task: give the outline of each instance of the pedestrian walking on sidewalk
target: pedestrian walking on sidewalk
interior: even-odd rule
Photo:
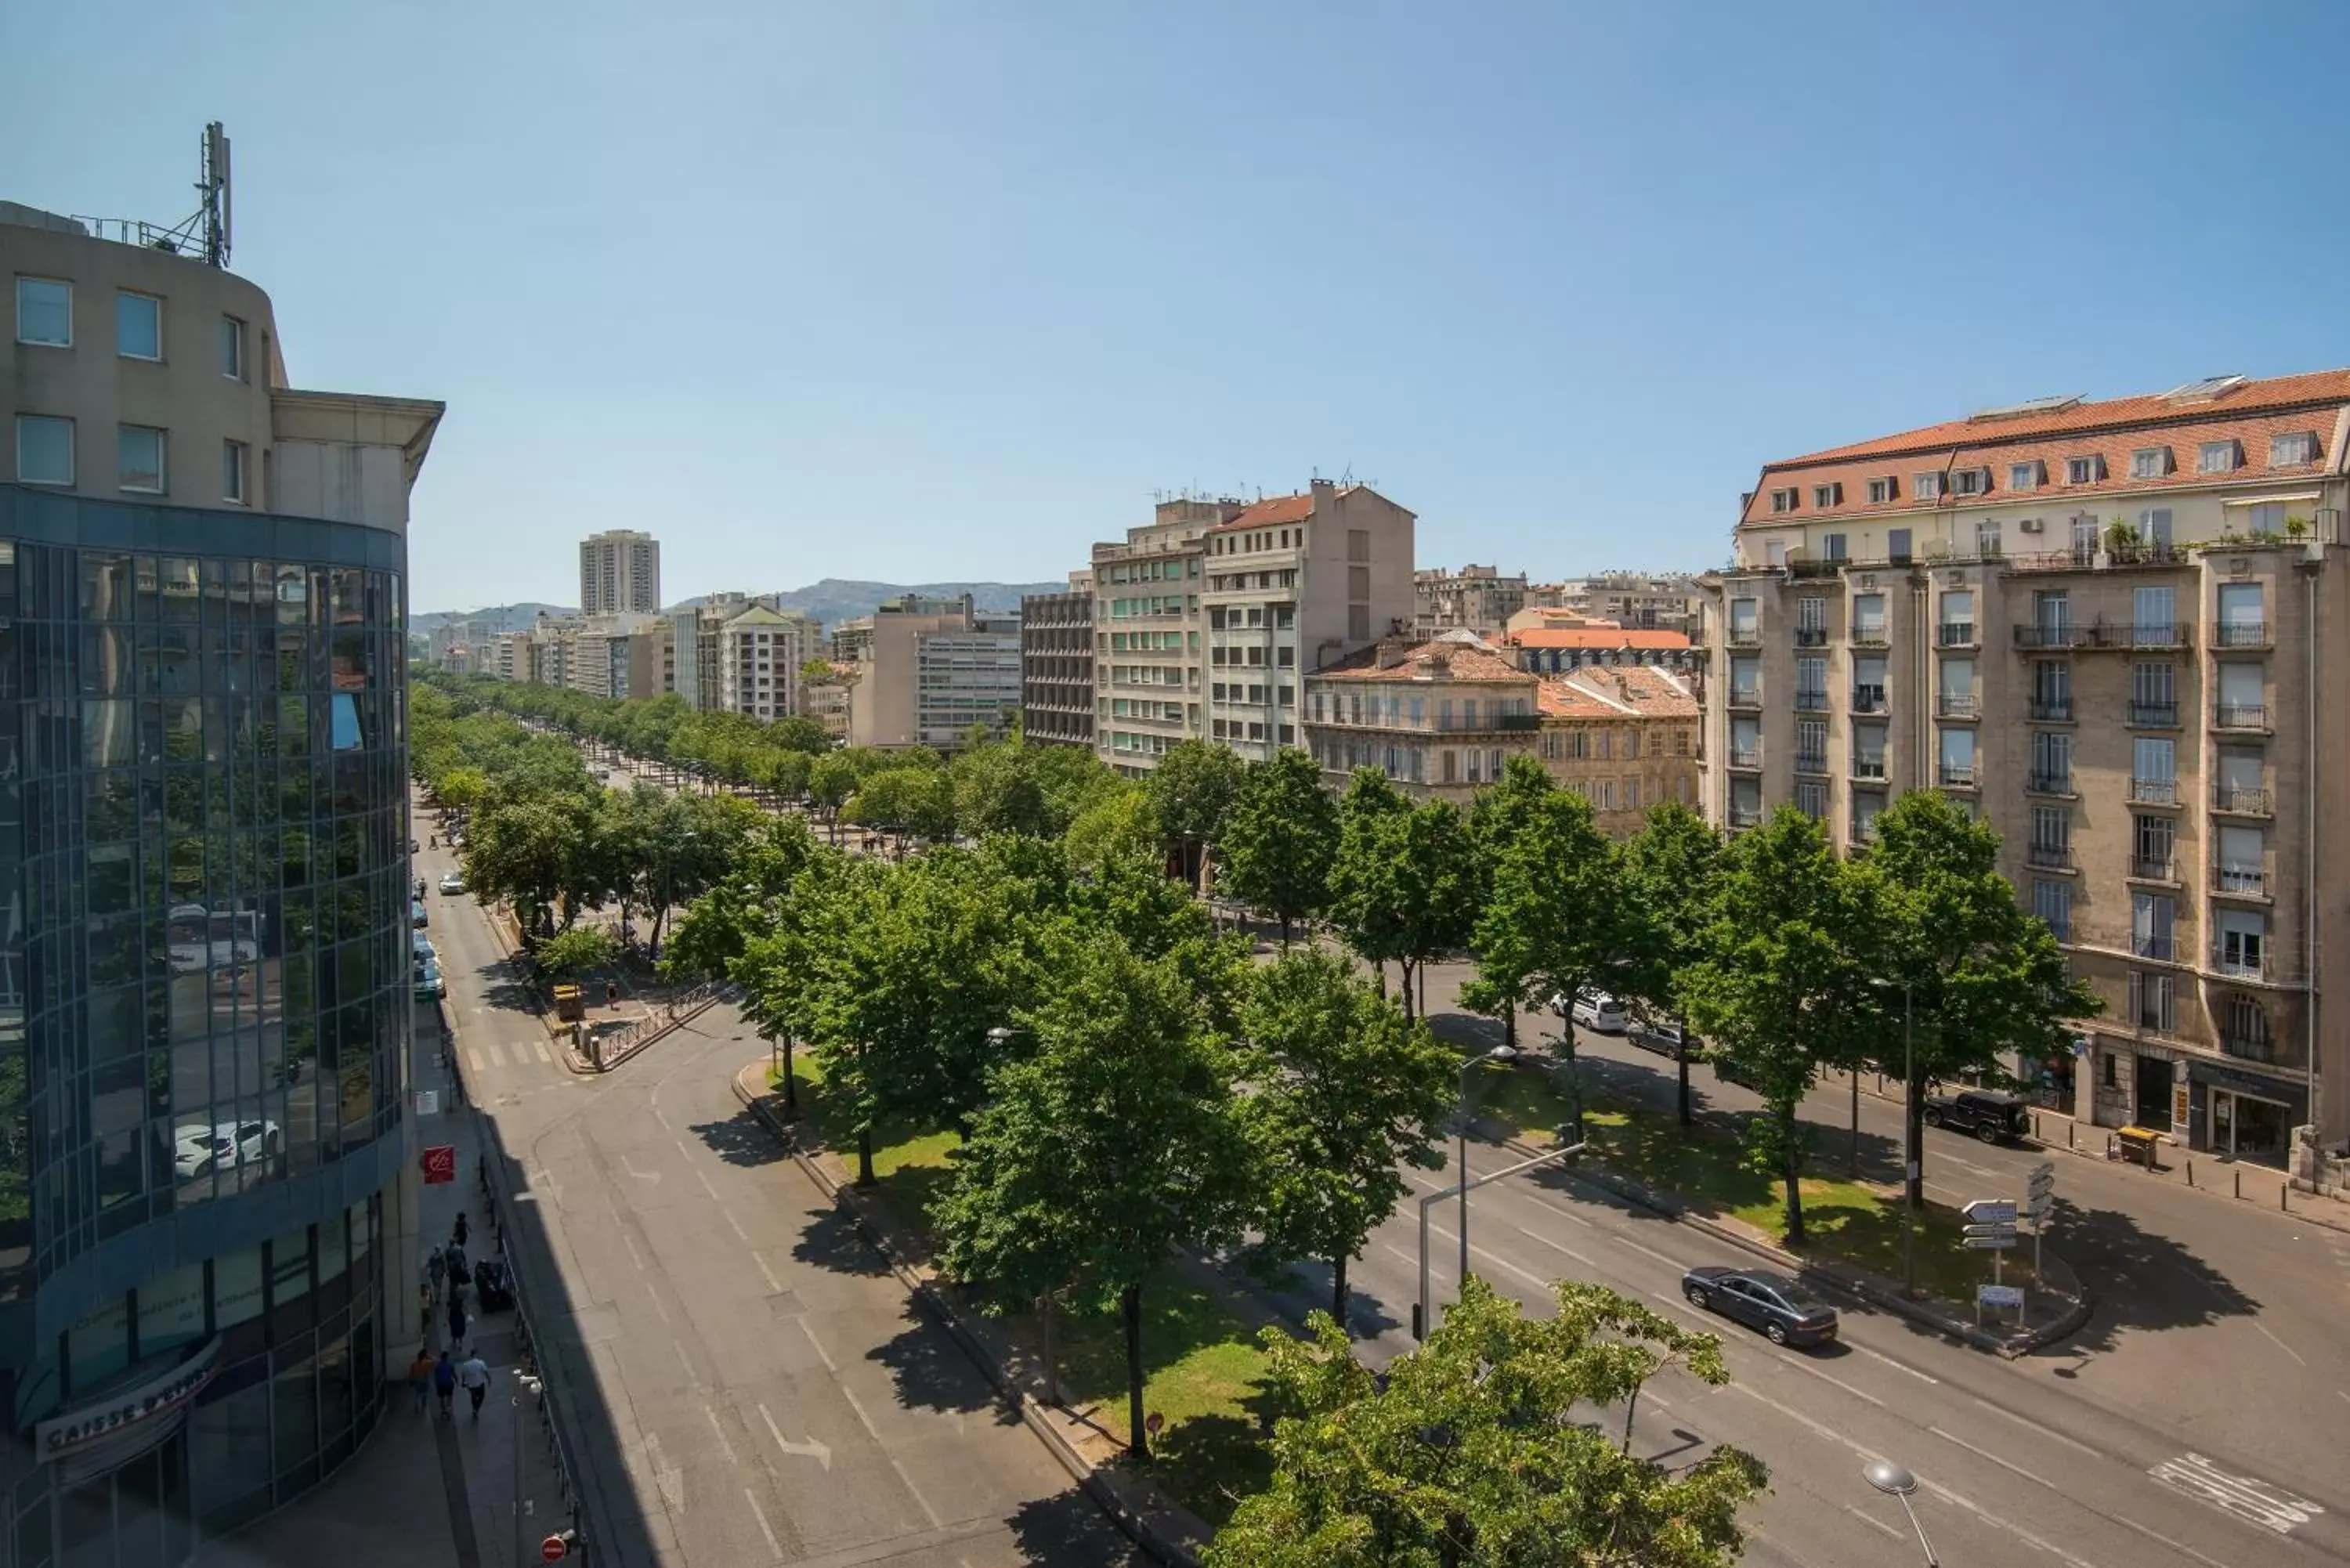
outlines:
[[[452,1414],[452,1400],[457,1383],[456,1368],[448,1351],[444,1350],[439,1356],[432,1372],[433,1386],[438,1395],[440,1414],[445,1417]]]
[[[467,1324],[467,1318],[461,1300],[456,1299],[453,1295],[447,1307],[447,1324],[449,1343],[453,1346],[463,1341]]]
[[[455,1246],[461,1250],[465,1246],[469,1239],[469,1227],[466,1215],[461,1210],[456,1217],[452,1231],[452,1240]]]
[[[426,1266],[432,1299],[437,1301],[448,1266],[448,1261],[442,1248],[436,1246],[430,1254]]]
[[[478,1420],[489,1386],[489,1369],[479,1355],[477,1345],[469,1358],[458,1367],[459,1381],[467,1391],[473,1417]]]
[[[420,1345],[416,1356],[409,1366],[408,1376],[412,1388],[415,1407],[421,1411],[426,1409],[436,1365],[434,1358],[425,1345]]]

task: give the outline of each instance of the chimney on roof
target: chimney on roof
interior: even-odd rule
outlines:
[[[1395,668],[1404,662],[1411,646],[1408,639],[1396,637],[1381,639],[1375,646],[1375,667],[1383,670]]]

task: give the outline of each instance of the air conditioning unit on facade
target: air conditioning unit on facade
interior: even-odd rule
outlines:
[[[2035,517],[2021,519],[2017,524],[2019,532],[2030,534],[2037,534],[2043,532],[2043,520]]]

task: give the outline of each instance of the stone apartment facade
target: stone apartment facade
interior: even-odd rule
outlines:
[[[1414,572],[1414,635],[1425,640],[1452,630],[1467,630],[1488,639],[1499,634],[1513,616],[1525,608],[1530,589],[1524,573],[1503,576],[1496,566],[1470,564],[1455,572],[1438,567]]]
[[[1734,831],[1789,801],[1820,818],[1841,848],[1865,847],[1877,813],[1905,789],[1941,788],[2002,834],[2002,867],[2106,1003],[2065,1056],[2016,1064],[2044,1105],[2098,1125],[2151,1125],[2194,1148],[2282,1164],[2291,1129],[2314,1120],[2327,1148],[2350,1132],[2345,1035],[2320,1027],[2319,997],[2350,980],[2342,943],[2320,940],[2350,895],[2350,843],[2320,829],[2345,799],[2346,728],[2321,722],[2321,694],[2350,672],[2350,566],[2342,541],[2350,370],[2257,381],[2230,376],[2112,402],[2047,400],[1768,465],[1741,512],[1733,568],[1708,578],[1703,638],[1711,690],[1704,793],[1709,815]]]

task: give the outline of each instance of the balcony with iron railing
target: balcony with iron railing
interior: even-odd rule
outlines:
[[[2131,859],[2129,875],[2132,879],[2172,882],[2177,880],[2175,857],[2152,857],[2134,855]]]
[[[2086,646],[2101,649],[2138,650],[2179,649],[2192,645],[2187,622],[2114,623],[2100,621],[2090,626],[2091,642]]]
[[[2128,798],[2134,803],[2162,805],[2176,805],[2179,804],[2176,778],[2151,778],[2133,776],[2128,784]]]
[[[2068,621],[2017,623],[2012,628],[2013,643],[2018,649],[2028,650],[2067,649],[2085,648],[2090,645],[2091,634],[2086,627],[2074,625]]]
[[[1856,755],[1852,762],[1852,776],[1855,780],[1881,782],[1887,778],[1887,764],[1882,753],[1875,756]]]
[[[2065,797],[2072,797],[2075,793],[2072,776],[2069,772],[2058,773],[2033,771],[2027,774],[2025,787],[2027,794]]]
[[[1727,707],[1733,711],[1760,711],[1763,702],[1759,687],[1733,687],[1730,690],[1727,700]]]
[[[1798,688],[1794,697],[1794,710],[1803,712],[1826,712],[1829,708],[1828,693],[1824,688]]]
[[[1728,810],[1728,822],[1731,830],[1741,830],[1755,826],[1761,820],[1761,810],[1756,807],[1741,807],[1733,805]]]
[[[1945,693],[1937,697],[1937,713],[1940,718],[1959,720],[1973,720],[1980,717],[1980,701],[1972,695],[1960,695]]]
[[[1945,762],[1939,765],[1937,776],[1941,786],[1950,788],[1973,789],[1977,784],[1977,770],[1973,763],[1957,763]]]
[[[2209,967],[2216,973],[2241,979],[2273,982],[2284,979],[2283,966],[2263,940],[2229,942],[2216,940],[2210,949]]]
[[[1797,751],[1793,765],[1795,772],[1813,774],[1826,774],[1829,771],[1827,754],[1824,752]]]
[[[2269,709],[2265,704],[2220,701],[2214,704],[2212,711],[2212,727],[2219,731],[2266,732],[2270,727]]]
[[[1851,821],[1848,836],[1849,844],[1856,848],[1864,847],[1874,843],[1877,836],[1875,818],[1866,820],[1856,818]]]
[[[2028,716],[2032,721],[2044,722],[2071,722],[2074,718],[2074,710],[2070,697],[2061,699],[2044,700],[2033,700],[2029,702]]]
[[[2213,867],[2212,890],[2218,895],[2268,900],[2272,893],[2270,874],[2264,867],[2230,865],[2223,863]]]
[[[2178,945],[2173,935],[2139,932],[2133,932],[2130,940],[2130,950],[2133,956],[2158,961],[2176,961],[2178,954]]]
[[[1794,629],[1794,645],[1800,648],[1815,648],[1826,646],[1827,633],[1824,627],[1799,627]]]
[[[1734,648],[1753,648],[1761,646],[1762,636],[1759,625],[1740,625],[1731,624],[1726,631],[1726,645]]]
[[[1880,685],[1854,686],[1850,710],[1856,714],[1883,713],[1887,707],[1886,689]]]
[[[2052,844],[2032,841],[2027,843],[2025,850],[2026,865],[2036,868],[2059,870],[2071,868],[2074,862],[2069,844]]]
[[[2175,701],[2143,701],[2134,700],[2128,703],[2126,722],[2129,726],[2143,728],[2178,728],[2179,723],[2178,704]]]
[[[1732,746],[1728,749],[1728,764],[1731,769],[1742,771],[1759,771],[1762,764],[1762,748],[1759,744],[1746,747]]]
[[[2272,815],[2272,793],[2264,787],[2241,787],[2220,784],[2215,786],[2213,794],[2213,811],[2220,813],[2243,815],[2268,816]]]
[[[1851,631],[1850,641],[1855,648],[1885,648],[1889,646],[1889,637],[1886,627],[1881,623],[1856,624]]]
[[[2211,645],[2218,649],[2262,649],[2273,644],[2273,629],[2266,620],[2239,620],[2216,621],[2210,628]]]
[[[1978,641],[1977,624],[1971,619],[1960,621],[1949,621],[1939,623],[1937,629],[1937,646],[1946,649],[1975,647]]]

